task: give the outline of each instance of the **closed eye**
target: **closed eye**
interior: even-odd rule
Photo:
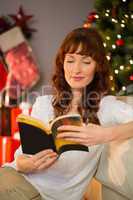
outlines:
[[[83,63],[87,64],[91,64],[91,62],[87,61],[89,62],[85,61]]]
[[[73,63],[75,61],[71,60],[66,60],[67,63]]]

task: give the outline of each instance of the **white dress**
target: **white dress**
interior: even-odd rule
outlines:
[[[33,185],[37,188],[44,200],[81,200],[85,190],[90,181],[94,175],[96,171],[97,165],[104,145],[95,145],[89,147],[89,152],[79,151],[69,151],[62,153],[58,160],[49,168],[40,173],[24,175],[27,180]],[[101,125],[106,126],[114,125],[114,124],[127,122],[133,120],[133,111],[132,107],[122,102],[117,100],[114,96],[105,96],[101,101],[99,110],[97,114],[100,121]],[[54,117],[53,110],[51,103],[52,96],[41,96],[37,98],[37,99],[33,107],[31,115],[47,123]],[[15,157],[20,154],[22,154],[21,145],[15,153]],[[16,168],[16,164],[14,159],[14,162],[6,164],[7,165]]]

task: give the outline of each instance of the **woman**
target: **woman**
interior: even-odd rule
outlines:
[[[110,141],[129,138],[133,136],[133,111],[131,107],[115,99],[115,97],[107,96],[109,89],[109,69],[102,40],[100,36],[95,29],[78,28],[69,33],[64,40],[57,54],[55,66],[55,71],[53,77],[53,86],[56,93],[52,96],[42,96],[37,98],[32,110],[32,116],[42,120],[46,123],[60,115],[74,113],[78,113],[82,116],[83,122],[83,126],[79,127],[73,126],[63,126],[58,129],[65,132],[59,134],[58,138],[63,138],[69,140],[73,140],[89,147],[89,152],[79,151],[68,151],[61,154],[59,158],[56,153],[49,149],[40,152],[32,156],[24,155],[21,150],[21,146],[15,153],[15,161],[0,170],[1,177],[0,180],[0,192],[1,200],[9,199],[12,200],[17,199],[22,200],[27,199],[62,200],[81,200],[85,190],[92,178],[96,170],[98,161],[100,157],[103,148],[103,144]],[[116,112],[122,112],[124,107],[127,123],[113,126],[116,119],[118,118],[114,118],[114,113],[109,112],[116,106]],[[111,117],[112,126],[105,127],[105,120]],[[3,183],[5,176],[8,177],[8,184]],[[110,110],[106,112],[108,106]]]

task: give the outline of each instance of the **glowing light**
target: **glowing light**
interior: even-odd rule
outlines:
[[[108,18],[109,14],[110,13],[105,13],[105,17],[106,15]]]
[[[131,63],[129,64],[133,64],[133,60],[128,61]]]
[[[121,24],[121,27],[124,28],[125,26],[125,24]]]
[[[91,27],[91,24],[90,23],[86,23],[82,26],[85,28],[87,28]]]
[[[122,86],[122,90],[125,91],[126,91],[126,87],[124,86]]]
[[[97,20],[99,17],[99,15],[96,14],[95,17]]]
[[[115,88],[113,87],[110,88],[112,89],[110,90],[115,91]]]
[[[114,70],[115,74],[118,74],[120,72],[118,71],[120,70],[116,69]]]
[[[124,70],[124,66],[122,64],[120,67],[120,70]]]
[[[105,43],[102,44],[104,45],[102,46],[107,47],[107,44]]]
[[[126,13],[125,16],[126,18],[130,18],[129,17]]]
[[[110,60],[112,58],[108,55],[106,56],[107,60]]]
[[[121,39],[122,36],[119,34],[118,33],[117,38]]]
[[[114,43],[112,46],[113,49],[116,49],[116,45]]]
[[[105,39],[110,40],[110,37],[108,36],[105,37],[107,38]]]
[[[113,18],[112,18],[112,22],[117,23],[119,22],[115,19]]]
[[[133,14],[131,14],[131,19],[133,19]]]
[[[113,76],[110,76],[110,80],[113,80]]]

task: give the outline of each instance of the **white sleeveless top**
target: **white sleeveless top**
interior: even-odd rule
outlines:
[[[27,180],[33,185],[37,188],[44,200],[81,200],[85,190],[95,173],[97,166],[103,147],[103,145],[95,145],[89,147],[89,152],[79,151],[69,151],[62,153],[58,160],[49,168],[40,173],[34,174],[28,174],[24,175]],[[97,114],[101,125],[106,126],[115,125],[115,124],[128,122],[133,120],[133,108],[127,104],[118,100],[113,96],[105,96],[101,101],[99,110]],[[37,98],[35,103],[33,107],[31,115],[47,123],[54,117],[53,108],[51,102],[53,96],[41,96]],[[21,145],[15,153],[15,158],[20,154],[22,154]],[[16,168],[16,164],[14,159],[14,161],[5,165],[7,165]]]

